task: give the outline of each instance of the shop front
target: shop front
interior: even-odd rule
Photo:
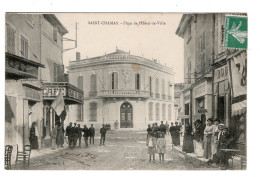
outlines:
[[[77,104],[80,106],[84,105],[83,104],[83,91],[76,87],[66,82],[56,82],[52,83],[43,83],[43,89],[42,87],[43,97],[43,121],[42,128],[44,133],[43,140],[44,147],[50,147],[51,143],[50,136],[51,136],[51,132],[55,125],[62,124],[65,130],[64,123],[65,119],[66,120],[68,113],[69,109],[69,105],[72,105]],[[51,105],[61,91],[64,99],[65,106],[64,109],[60,115],[58,116],[53,108],[51,108]]]
[[[193,114],[194,118],[192,120],[193,125],[194,123],[197,119],[200,119],[201,120],[203,124],[205,124],[207,119],[210,118],[212,118],[212,84],[211,82],[212,78],[211,76],[207,76],[207,77],[202,78],[202,80],[198,82],[197,82],[193,85],[193,89],[192,93],[193,97],[192,101],[193,105]]]
[[[221,123],[223,123],[227,126],[229,126],[229,121],[231,109],[231,102],[230,98],[231,98],[229,82],[229,75],[228,66],[225,62],[223,65],[214,69],[214,81],[213,94],[214,116],[213,114],[214,119],[218,118],[219,119]]]

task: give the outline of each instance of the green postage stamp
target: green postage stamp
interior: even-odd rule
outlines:
[[[224,48],[247,49],[248,34],[247,19],[248,19],[247,16],[237,16],[227,15],[225,18],[225,22],[224,39],[223,44],[224,42]]]

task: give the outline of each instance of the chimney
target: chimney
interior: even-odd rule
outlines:
[[[76,52],[76,61],[79,61],[80,59],[80,52]]]

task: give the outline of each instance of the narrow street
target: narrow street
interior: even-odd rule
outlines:
[[[96,138],[95,145],[92,145],[87,148],[76,148],[73,150],[66,148],[57,150],[43,149],[39,151],[32,151],[32,158],[30,162],[30,166],[23,168],[18,166],[16,169],[36,170],[103,170],[166,170],[188,170],[209,169],[206,167],[202,167],[195,164],[192,164],[185,161],[183,156],[177,152],[172,150],[170,142],[170,135],[167,135],[167,152],[165,156],[165,163],[159,163],[158,154],[156,154],[156,162],[149,163],[148,158],[146,142],[145,143],[146,136],[146,132],[128,131],[111,131],[107,133],[106,146],[99,146],[99,134]],[[84,141],[81,145],[84,146]]]

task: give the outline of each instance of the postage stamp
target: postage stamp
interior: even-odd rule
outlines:
[[[231,16],[231,15],[225,17],[225,21],[224,38],[224,48],[230,48],[243,49],[247,49],[247,39],[248,41],[247,33],[248,26],[247,28],[247,16]]]

